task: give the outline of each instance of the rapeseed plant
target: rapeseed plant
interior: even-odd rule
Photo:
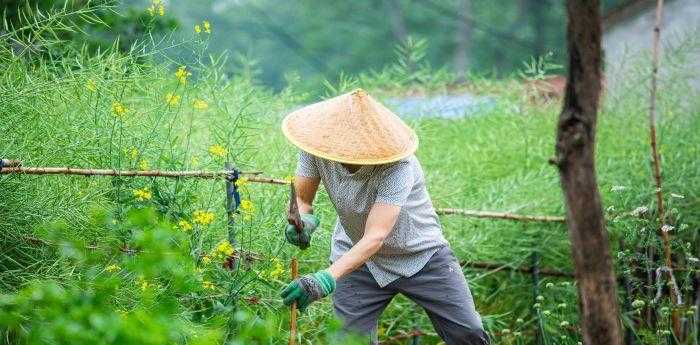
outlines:
[[[156,14],[160,16],[164,16],[165,14],[165,7],[162,0],[152,0],[151,4],[150,5],[147,9],[148,13],[152,16],[156,16]]]
[[[180,84],[185,85],[187,82],[187,78],[192,74],[187,70],[186,66],[181,66],[176,70],[175,74],[176,78]]]
[[[150,166],[149,162],[145,159],[141,159],[139,163],[139,170],[143,171],[147,171],[150,170]]]
[[[133,194],[137,201],[146,201],[151,199],[152,198],[152,194],[150,190],[149,189],[144,187],[144,188],[137,189],[133,191]]]
[[[223,255],[221,256],[227,257],[233,254],[234,253],[234,249],[230,242],[227,240],[223,240],[219,242],[215,248],[214,252],[218,255]]]
[[[208,108],[208,104],[206,101],[199,99],[195,99],[193,102],[193,107],[198,110],[204,110]]]
[[[208,225],[212,223],[214,219],[214,213],[208,211],[198,210],[194,212],[193,217],[193,222],[195,223],[203,226]]]
[[[132,146],[133,147],[125,148],[124,151],[125,153],[130,159],[134,160],[138,157],[139,153],[139,151],[136,147]]]
[[[183,231],[186,232],[190,231],[193,227],[191,223],[188,221],[184,219],[182,219],[178,221],[178,228]]]
[[[216,144],[209,147],[208,151],[213,157],[218,158],[222,158],[226,156],[228,152],[225,147],[222,146],[218,144]]]
[[[249,179],[245,177],[241,177],[236,180],[235,185],[238,187],[243,187],[249,184]]]
[[[128,110],[121,102],[115,101],[112,104],[112,111],[117,118],[122,119],[124,118]]]
[[[181,96],[172,93],[168,93],[165,97],[166,104],[169,106],[175,106],[179,105],[181,97]]]

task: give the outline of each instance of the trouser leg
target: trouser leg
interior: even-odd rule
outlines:
[[[395,290],[388,288],[381,288],[376,282],[367,268],[364,265],[351,273],[343,277],[336,282],[336,289],[333,295],[333,302],[336,315],[343,321],[344,329],[349,332],[353,332],[370,336],[373,344],[377,344],[377,326],[379,316],[396,294]]]
[[[447,345],[484,345],[489,344],[488,337],[483,329],[480,316],[476,310],[468,285],[460,266],[449,247],[445,247],[436,253],[420,271],[411,277],[397,279],[395,286],[397,290],[424,308],[437,332]]]

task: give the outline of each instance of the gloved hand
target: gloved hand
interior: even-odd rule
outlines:
[[[319,218],[312,214],[305,213],[300,215],[301,220],[304,225],[300,232],[298,232],[295,226],[291,224],[287,224],[285,231],[285,237],[288,242],[301,248],[301,249],[305,249],[309,247],[311,239],[311,236],[318,226],[320,222]]]
[[[300,311],[304,312],[310,303],[327,296],[335,290],[336,284],[335,280],[327,270],[323,270],[310,275],[303,276],[293,281],[282,291],[281,296],[285,305],[291,305],[295,300]]]

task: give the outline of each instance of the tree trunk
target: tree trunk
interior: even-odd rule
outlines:
[[[385,6],[387,10],[389,19],[391,24],[392,32],[396,40],[399,44],[403,44],[406,40],[408,36],[408,30],[405,21],[403,8],[400,0],[384,0]]]
[[[529,5],[532,15],[532,23],[534,32],[533,49],[532,53],[536,57],[544,56],[545,51],[546,33],[545,28],[547,27],[545,17],[545,12],[549,4],[544,0],[529,0],[530,4]]]
[[[609,244],[596,178],[595,165],[595,137],[597,110],[601,86],[601,46],[602,24],[598,0],[567,0],[567,42],[569,58],[568,75],[563,109],[560,115],[557,133],[556,156],[553,161],[558,167],[567,210],[567,219],[578,288],[582,330],[584,343],[592,345],[620,345],[622,340],[619,318],[617,295]]]
[[[459,0],[458,2],[460,18],[457,23],[457,27],[455,33],[455,41],[456,45],[454,55],[454,66],[456,75],[460,81],[464,81],[466,77],[466,73],[470,63],[469,56],[471,49],[472,34],[471,33],[471,24],[466,20],[471,14],[471,0]]]

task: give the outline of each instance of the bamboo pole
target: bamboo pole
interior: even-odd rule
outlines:
[[[290,330],[289,345],[296,345],[297,329],[297,303],[293,302],[291,306],[290,313]],[[293,281],[297,279],[299,275],[298,272],[298,262],[296,257],[293,257],[291,261],[291,276]]]
[[[484,269],[498,271],[504,270],[507,271],[512,271],[530,274],[534,273],[533,267],[514,267],[504,263],[473,261],[460,261],[460,265],[464,267],[469,267],[479,269]],[[548,268],[542,268],[540,267],[537,273],[541,276],[547,276],[567,278],[574,278],[574,273]]]
[[[232,172],[226,170],[218,171],[194,170],[181,171],[159,170],[127,170],[105,169],[94,169],[63,167],[7,167],[0,170],[0,174],[44,175],[67,175],[90,176],[108,176],[131,177],[153,177],[176,178],[189,178],[218,179],[227,178]],[[276,184],[285,185],[290,183],[286,180],[269,177],[259,176],[262,172],[256,171],[240,172],[250,182]]]
[[[669,281],[674,281],[673,272],[672,252],[670,244],[670,240],[668,232],[664,230],[666,219],[664,204],[660,163],[660,159],[658,151],[656,127],[657,118],[656,113],[656,103],[658,84],[659,54],[660,50],[660,34],[664,0],[657,0],[655,19],[655,24],[653,30],[652,55],[652,66],[649,111],[650,143],[652,154],[652,159],[653,171],[656,187],[656,193],[658,213],[659,227],[658,231],[661,235],[663,245],[665,265],[668,267],[667,273]],[[672,321],[674,333],[677,339],[682,340],[680,320],[678,312],[674,307],[672,314]],[[680,304],[678,287],[672,287],[671,299],[674,305]]]
[[[167,170],[128,170],[58,167],[22,167],[20,161],[2,159],[5,165],[0,174],[39,175],[61,175],[96,176],[143,177],[184,178],[223,179],[228,178],[233,171],[228,169],[218,171],[196,170],[177,171]],[[524,215],[507,212],[488,211],[452,208],[437,208],[436,213],[440,215],[458,215],[469,217],[518,221],[565,223],[565,218],[560,216],[542,215]],[[290,184],[289,180],[272,177],[260,176],[262,171],[244,171],[239,174],[245,177],[248,182],[269,184],[286,185]]]
[[[436,208],[436,213],[440,215],[460,215],[469,217],[484,218],[509,220],[518,221],[545,222],[565,223],[565,217],[544,215],[522,215],[505,212],[484,211],[463,209],[447,208]]]

